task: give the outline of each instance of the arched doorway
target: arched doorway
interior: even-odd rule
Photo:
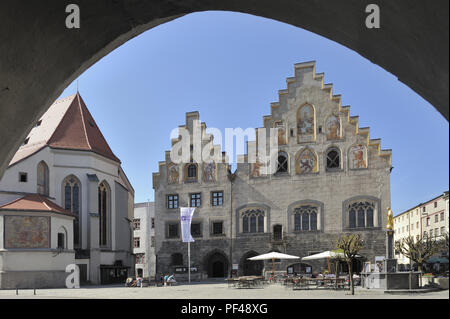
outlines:
[[[261,276],[264,267],[264,263],[262,260],[258,261],[252,261],[247,259],[258,255],[259,254],[253,251],[250,251],[243,255],[241,259],[241,263],[242,275],[245,276]]]
[[[209,253],[205,260],[206,264],[206,267],[208,278],[222,278],[227,276],[228,272],[228,260],[224,253],[217,251],[216,251]]]

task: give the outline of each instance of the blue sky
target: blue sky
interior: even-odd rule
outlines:
[[[342,105],[350,105],[350,116],[359,116],[359,127],[370,127],[370,138],[381,138],[381,148],[393,150],[393,170],[391,176],[391,205],[395,215],[448,190],[449,160],[449,126],[447,121],[425,100],[382,68],[341,45],[299,28],[268,19],[232,12],[202,12],[188,15],[152,29],[129,41],[99,61],[79,77],[79,91],[113,151],[121,159],[123,167],[135,189],[135,202],[141,202],[155,199],[152,184],[152,173],[158,171],[158,162],[164,160],[164,151],[170,149],[170,131],[185,122],[185,112],[199,111],[201,121],[224,132],[226,127],[262,127],[262,116],[270,114],[270,103],[278,101],[278,90],[286,88],[286,78],[293,76],[295,63],[315,60],[317,73],[325,73],[324,83],[333,83],[333,94],[341,94]],[[61,95],[66,96],[76,92],[76,80]]]

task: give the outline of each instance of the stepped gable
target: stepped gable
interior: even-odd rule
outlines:
[[[273,127],[275,121],[279,119],[279,114],[288,110],[280,110],[280,105],[288,105],[287,101],[288,97],[295,93],[293,88],[294,84],[302,83],[303,79],[301,75],[309,74],[312,76],[312,80],[318,82],[323,92],[328,95],[330,99],[336,107],[336,112],[342,115],[346,122],[352,124],[354,127],[354,134],[365,137],[365,145],[368,147],[375,147],[379,156],[387,158],[390,164],[392,165],[392,150],[388,149],[381,149],[381,139],[370,139],[369,135],[370,129],[369,127],[360,128],[358,124],[359,120],[359,116],[350,116],[350,106],[341,106],[341,95],[333,95],[332,91],[333,87],[332,83],[324,84],[324,73],[315,73],[315,61],[310,61],[308,62],[298,63],[294,65],[294,77],[286,78],[287,88],[278,91],[279,101],[270,103],[270,115],[263,116],[263,129]],[[310,72],[303,72],[308,70]]]

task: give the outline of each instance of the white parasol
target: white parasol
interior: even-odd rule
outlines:
[[[272,260],[272,270],[273,276],[274,274],[274,267],[275,269],[274,263],[275,259],[298,259],[301,257],[285,254],[277,252],[271,252],[269,253],[268,253],[248,258],[248,260]]]

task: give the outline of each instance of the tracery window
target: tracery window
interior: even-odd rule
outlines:
[[[304,205],[294,209],[294,231],[308,231],[317,230],[317,223],[318,207],[310,205]]]
[[[73,231],[74,247],[77,248],[80,246],[81,229],[80,228],[80,209],[81,205],[80,190],[81,186],[79,180],[73,176],[67,176],[63,183],[64,187],[64,196],[63,201],[65,209],[72,212],[75,216],[73,223]]]
[[[109,211],[109,190],[104,181],[99,185],[98,189],[99,223],[99,242],[100,246],[106,246],[108,243],[108,227],[109,217],[108,218]]]
[[[39,194],[48,196],[49,194],[49,170],[47,164],[43,161],[41,161],[37,166],[37,193]]]
[[[352,203],[348,206],[349,222],[349,228],[363,228],[374,227],[374,215],[375,205],[373,202],[365,201],[360,201]]]
[[[260,209],[256,209],[252,208],[253,209],[248,209],[243,212],[242,212],[241,216],[242,222],[242,232],[245,233],[263,233],[265,230],[265,214],[264,210]]]

